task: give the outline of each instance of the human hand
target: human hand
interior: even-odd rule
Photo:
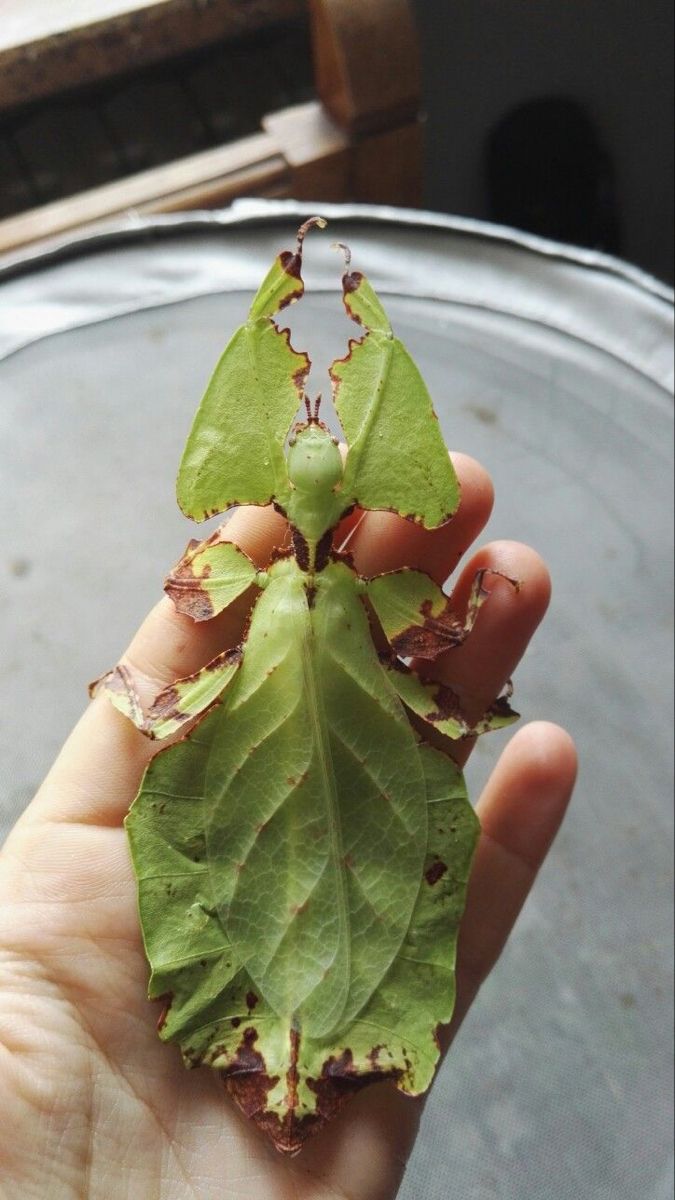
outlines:
[[[0,1096],[0,1155],[6,1200],[216,1200],[393,1200],[416,1132],[422,1106],[386,1084],[363,1091],[293,1160],[282,1159],[235,1109],[213,1071],[185,1072],[177,1051],[158,1042],[154,1026],[158,1010],[144,998],[148,972],[139,932],[134,883],[122,823],[154,747],[102,696],[93,701],[66,744],[38,794],[13,830],[0,857],[0,1046],[3,1086]],[[573,785],[577,761],[570,738],[555,726],[539,723],[524,727],[508,744],[478,804],[483,831],[475,862],[459,948],[457,1006],[448,1044],[501,950],[562,819]],[[520,595],[498,577],[469,640],[440,659],[441,678],[464,696],[466,717],[477,720],[513,672],[548,605],[549,583],[545,567],[532,549],[503,541],[483,548],[464,565],[453,592],[459,609],[465,606],[476,568],[488,565],[524,582]],[[474,461],[458,454],[453,458],[462,483],[462,504],[453,521],[430,533],[388,514],[369,513],[353,528],[350,544],[358,569],[369,574],[406,565],[423,568],[442,583],[487,522],[493,500],[489,479]],[[162,600],[143,624],[124,659],[145,682],[148,698],[237,642],[245,615],[244,601],[199,627]],[[233,538],[261,566],[284,535],[283,522],[272,510],[239,510],[228,527]]]

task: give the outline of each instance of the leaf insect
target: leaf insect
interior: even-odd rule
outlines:
[[[165,690],[143,710],[130,672],[118,666],[101,681],[113,704],[153,739],[183,735],[152,759],[126,823],[139,893],[140,920],[151,971],[149,996],[166,1000],[159,1037],[179,1045],[187,1067],[207,1065],[219,1071],[232,1097],[282,1152],[295,1153],[358,1089],[386,1078],[412,1097],[429,1088],[439,1056],[437,1029],[453,1016],[456,942],[479,825],[449,750],[458,739],[507,725],[517,718],[502,698],[471,728],[450,689],[420,678],[409,661],[433,659],[468,636],[486,594],[480,572],[464,620],[453,613],[444,592],[423,572],[407,568],[365,579],[332,540],[337,524],[351,509],[390,510],[429,529],[449,521],[459,504],[459,489],[420,370],[393,332],[378,296],[345,251],[344,305],[361,333],[330,369],[335,407],[348,448],[344,463],[336,440],[304,393],[310,358],[296,351],[274,317],[303,294],[302,247],[309,228],[326,224],[315,217],[300,228],[296,249],[277,258],[212,374],[187,441],[176,484],[180,508],[196,522],[241,504],[274,506],[288,518],[293,543],[261,571],[221,528],[204,542],[192,542],[164,585],[177,608],[197,622],[209,620],[252,588],[256,595],[242,644]],[[386,641],[385,653],[375,647],[373,621]]]

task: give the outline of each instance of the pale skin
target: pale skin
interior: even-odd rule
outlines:
[[[134,886],[122,822],[155,747],[100,695],[84,713],[40,790],[9,837],[0,857],[0,1170],[3,1200],[234,1200],[393,1200],[416,1133],[422,1106],[386,1085],[364,1090],[295,1160],[284,1160],[234,1109],[214,1073],[205,1069],[186,1072],[176,1049],[159,1043],[155,1029],[159,1006],[146,1001],[147,967],[140,940]],[[575,780],[576,758],[571,738],[556,726],[541,722],[523,726],[505,748],[478,804],[483,829],[460,940],[457,1012],[446,1039],[448,1045],[501,951],[564,816]],[[460,570],[454,593],[461,612],[477,567],[488,565],[524,582],[520,593],[497,577],[469,640],[441,661],[442,678],[465,696],[466,716],[476,719],[514,671],[549,603],[548,571],[535,551],[515,542],[496,542],[468,554]],[[464,455],[452,455],[463,487],[460,511],[448,525],[430,534],[388,514],[368,514],[353,531],[350,543],[358,568],[367,575],[411,564],[444,581],[483,529],[492,507],[492,486],[482,467]],[[147,697],[206,663],[218,651],[237,642],[246,606],[241,605],[198,627],[163,599],[145,621],[124,657],[146,680]],[[241,509],[230,526],[234,538],[261,566],[284,534],[282,519],[269,510]]]

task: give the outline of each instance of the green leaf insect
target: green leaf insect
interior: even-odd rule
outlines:
[[[455,741],[515,720],[505,698],[469,727],[450,688],[421,679],[414,668],[467,638],[486,593],[479,573],[465,619],[458,619],[441,589],[421,571],[405,569],[365,579],[332,540],[337,524],[352,508],[391,510],[429,529],[445,523],[459,507],[459,489],[424,382],[365,277],[346,266],[343,303],[363,334],[331,368],[334,402],[347,446],[346,458],[304,393],[310,359],[295,349],[273,318],[305,291],[301,274],[304,237],[317,218],[302,226],[295,251],[279,255],[212,375],[187,441],[178,476],[178,501],[185,514],[198,521],[239,504],[273,505],[288,518],[293,543],[261,571],[227,537],[227,525],[202,543],[192,542],[165,585],[177,608],[197,621],[209,620],[247,591],[255,596],[243,642],[142,707],[129,669],[118,667],[102,681],[111,701],[150,737],[175,739],[152,759],[126,822],[138,887],[141,924],[151,971],[149,996],[165,1000],[159,1037],[178,1044],[187,1067],[210,1066],[220,1073],[231,1095],[282,1152],[295,1153],[359,1088],[386,1079],[413,1097],[429,1089],[439,1057],[437,1030],[453,1016],[457,935],[479,828],[451,749]]]

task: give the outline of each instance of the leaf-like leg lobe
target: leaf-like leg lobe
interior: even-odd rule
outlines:
[[[454,741],[507,727],[518,719],[519,714],[512,710],[508,702],[508,694],[498,698],[486,711],[479,721],[469,724],[463,715],[461,698],[447,685],[437,682],[422,680],[395,656],[382,655],[381,660],[406,708],[446,737]]]
[[[103,688],[114,706],[134,723],[139,730],[151,739],[163,740],[178,732],[186,723],[203,713],[217,701],[232,679],[241,662],[241,648],[237,647],[220,654],[199,671],[176,682],[158,694],[146,710],[140,700],[140,691],[132,670],[121,663],[91,687],[96,690]]]
[[[164,589],[178,610],[197,622],[211,619],[226,608],[253,584],[259,581],[260,573],[249,557],[238,547],[227,539],[227,529],[219,529],[208,539],[202,542],[191,541],[182,557],[166,579]]]
[[[518,591],[521,583],[491,568],[482,568],[477,571],[471,589],[466,615],[463,620],[452,608],[450,600],[434,580],[421,571],[404,568],[398,571],[374,577],[366,582],[367,594],[392,650],[400,657],[433,661],[447,650],[462,644],[473,630],[479,612],[490,593],[484,586],[485,575],[494,575],[505,579]]]

